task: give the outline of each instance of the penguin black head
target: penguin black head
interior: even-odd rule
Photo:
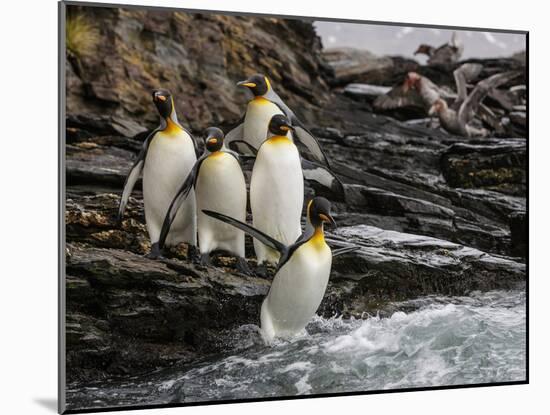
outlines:
[[[307,212],[309,220],[315,228],[321,227],[323,223],[329,223],[333,226],[337,226],[331,214],[331,207],[330,202],[326,199],[322,197],[315,197],[309,202]]]
[[[269,79],[265,75],[261,74],[256,74],[245,80],[237,83],[237,85],[249,88],[250,90],[256,97],[265,95],[270,89],[271,87]]]
[[[216,127],[210,127],[205,130],[205,145],[208,151],[213,152],[219,151],[222,148],[224,139],[224,134],[222,130]]]
[[[173,101],[171,93],[167,90],[163,89],[154,90],[152,94],[153,100],[158,111],[161,116],[166,119],[172,114],[173,106]]]
[[[294,131],[294,127],[290,123],[287,117],[281,114],[277,114],[272,117],[268,125],[268,129],[270,133],[278,136],[286,136],[289,131]]]

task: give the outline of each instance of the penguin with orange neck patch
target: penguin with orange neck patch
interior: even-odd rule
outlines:
[[[294,128],[291,138],[301,143],[308,149],[318,162],[329,168],[329,161],[316,138],[304,125],[274,90],[268,77],[262,74],[255,74],[248,79],[237,83],[238,86],[247,88],[255,96],[248,103],[246,112],[241,123],[226,135],[226,146],[235,141],[234,147],[245,154],[249,152],[247,148],[249,146],[257,150],[264,141],[268,132],[268,125],[273,116],[278,114],[285,115]],[[239,142],[243,142],[247,145],[239,147]]]
[[[205,152],[195,164],[172,201],[165,217],[159,241],[159,246],[161,250],[175,218],[180,207],[190,197],[190,193],[194,188],[198,212],[197,216],[199,249],[201,256],[201,264],[210,266],[210,253],[215,250],[223,250],[237,256],[237,268],[244,273],[250,273],[245,257],[245,244],[244,233],[238,229],[209,217],[202,212],[203,209],[214,210],[238,219],[242,221],[246,220],[247,192],[245,180],[239,161],[233,153],[223,150],[224,134],[219,128],[211,127],[205,130]]]
[[[119,206],[119,220],[122,219],[128,199],[139,176],[143,173],[143,194],[146,225],[152,245],[149,257],[156,258],[161,254],[158,243],[165,214],[169,207],[181,184],[188,175],[197,160],[195,142],[189,131],[182,127],[178,121],[172,96],[168,90],[160,89],[153,92],[153,101],[160,116],[160,124],[144,141],[141,152],[128,174]],[[194,193],[180,207],[174,217],[170,232],[166,237],[166,245],[176,245],[182,241],[196,247],[196,207]]]
[[[265,341],[269,343],[276,337],[289,337],[302,332],[307,324],[315,314],[323,298],[329,279],[333,257],[356,250],[360,247],[347,247],[332,251],[325,240],[323,227],[325,223],[335,226],[335,222],[331,215],[331,207],[329,201],[321,197],[316,197],[309,202],[307,210],[307,228],[293,244],[284,244],[261,231],[243,222],[214,211],[203,211],[207,215],[239,228],[272,249],[280,252],[280,257],[270,290],[261,307],[261,332]]]
[[[293,129],[288,119],[283,114],[277,114],[272,117],[268,124],[268,135],[258,150],[252,171],[250,186],[250,203],[254,227],[274,238],[286,244],[292,244],[301,234],[301,219],[304,197],[304,181],[300,156],[298,150],[289,135]],[[276,264],[279,258],[279,253],[271,249],[258,240],[254,240],[254,247],[259,265],[265,262]]]

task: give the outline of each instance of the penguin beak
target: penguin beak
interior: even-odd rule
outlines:
[[[336,228],[337,226],[335,221],[331,215],[330,214],[324,215],[326,214],[320,214],[319,216],[322,221],[330,224],[334,227]]]
[[[164,96],[159,94],[155,94],[154,96],[154,100],[158,102],[158,101],[165,102],[167,98]]]
[[[218,139],[214,137],[209,137],[207,140],[208,144],[215,145],[218,143]]]
[[[292,126],[288,125],[284,125],[280,127],[281,130],[286,132],[291,131],[295,132],[295,128]]]
[[[236,83],[238,84],[236,85],[238,86],[242,86],[250,88],[255,88],[256,86],[256,84],[247,80]]]

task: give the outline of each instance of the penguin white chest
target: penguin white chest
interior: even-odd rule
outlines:
[[[274,115],[283,113],[278,106],[264,98],[256,97],[248,104],[243,127],[243,132],[244,140],[258,150],[262,143],[266,140],[269,122]]]
[[[166,213],[174,196],[196,162],[196,156],[194,146],[191,138],[184,130],[173,129],[169,132],[158,132],[150,143],[145,162],[143,173],[143,193],[147,226],[152,242],[156,242],[160,234],[160,230]],[[177,214],[167,239],[167,244],[169,245],[183,241],[192,243],[196,242],[193,235],[196,229],[194,191],[187,199]],[[185,231],[188,235],[173,239],[176,235]]]
[[[264,336],[268,341],[276,337],[283,337],[293,335],[303,330],[316,312],[324,296],[330,275],[332,260],[331,250],[324,241],[316,237],[299,247],[277,273],[273,281],[271,289],[262,306],[261,315],[261,325]]]
[[[244,258],[244,233],[238,229],[221,221],[212,218],[204,214],[202,210],[212,210],[245,222],[247,198],[245,179],[238,161],[231,155],[224,152],[217,152],[212,154],[203,161],[200,168],[195,188],[197,202],[199,245],[201,253],[208,253],[216,249],[223,249]]]
[[[295,145],[287,137],[272,137],[260,147],[253,169],[250,187],[250,200],[254,226],[274,238],[288,245],[292,244],[301,234],[301,220],[304,192],[303,176],[299,154]],[[258,241],[254,240],[255,251],[259,262],[269,261],[273,263],[277,262],[279,255]]]

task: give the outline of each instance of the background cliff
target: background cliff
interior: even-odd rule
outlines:
[[[303,106],[319,108],[329,99],[329,90],[322,74],[325,67],[321,55],[321,44],[311,24],[297,21],[268,18],[194,14],[177,12],[95,8],[69,8],[69,19],[80,19],[80,26],[74,24],[76,35],[83,25],[93,36],[79,53],[78,46],[70,53],[67,66],[67,113],[75,115],[80,114],[114,118],[120,122],[132,125],[130,132],[134,133],[145,127],[154,128],[159,120],[151,103],[150,90],[161,87],[169,89],[176,98],[176,106],[182,122],[199,132],[210,125],[227,126],[241,117],[246,96],[235,87],[236,82],[258,72],[269,74],[282,98],[299,111]],[[303,113],[306,118],[313,116],[310,110]]]

